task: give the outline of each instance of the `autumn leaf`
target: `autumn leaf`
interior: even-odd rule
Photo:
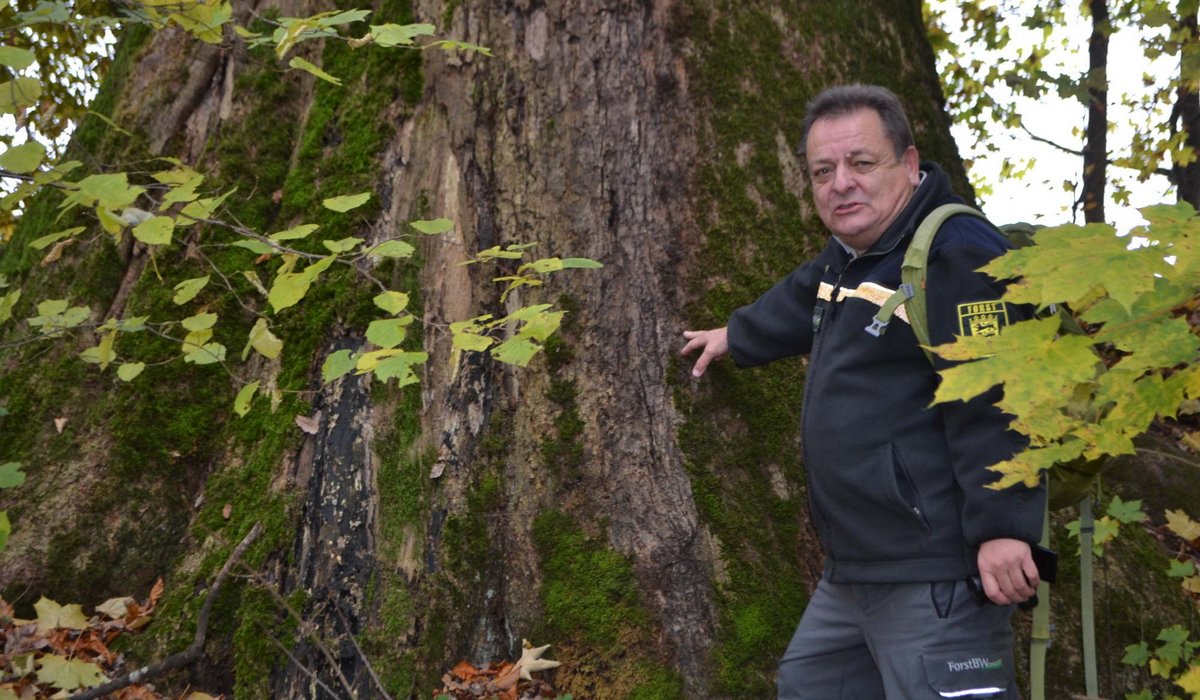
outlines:
[[[1176,685],[1192,695],[1193,699],[1200,698],[1200,665],[1190,665],[1188,671],[1182,675],[1175,681]]]
[[[561,662],[542,659],[542,655],[550,648],[549,644],[534,648],[527,640],[523,640],[523,649],[522,656],[516,665],[521,668],[520,677],[527,680],[532,680],[530,673],[559,667]]]
[[[65,690],[73,690],[92,687],[102,684],[108,680],[99,665],[79,659],[68,659],[55,655],[49,655],[41,658],[41,667],[37,673],[38,681]]]
[[[111,598],[100,605],[96,606],[95,611],[103,614],[115,620],[122,620],[126,616],[129,606],[135,602],[133,598],[129,596],[123,597]]]
[[[1183,510],[1167,510],[1165,514],[1167,521],[1167,528],[1184,539],[1190,541],[1200,538],[1200,524],[1193,522]]]
[[[294,419],[297,426],[304,432],[308,434],[316,434],[319,429],[319,422],[314,418],[297,415]]]
[[[38,632],[45,635],[54,629],[59,628],[82,630],[88,627],[87,618],[83,613],[81,605],[73,604],[64,606],[43,596],[33,605],[37,615],[36,621]]]

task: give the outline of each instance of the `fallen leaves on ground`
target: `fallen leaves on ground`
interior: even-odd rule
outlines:
[[[96,607],[94,615],[88,618],[78,604],[63,605],[44,597],[34,604],[35,620],[17,619],[12,605],[0,598],[0,680],[0,700],[14,699],[27,700],[65,696],[80,690],[94,687],[123,676],[133,670],[125,668],[123,657],[109,649],[113,640],[122,634],[134,632],[148,624],[163,590],[161,578],[153,587],[147,600],[140,602],[132,597],[113,598]],[[135,684],[109,695],[120,700],[162,700],[149,684]]]
[[[550,645],[535,647],[524,639],[522,657],[516,662],[493,662],[480,669],[466,661],[461,661],[442,677],[443,687],[433,692],[433,700],[571,700],[571,696],[559,696],[548,682],[535,678],[530,674],[559,667],[559,662],[541,658]]]

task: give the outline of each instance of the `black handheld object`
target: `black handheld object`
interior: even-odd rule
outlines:
[[[1058,557],[1056,552],[1036,544],[1031,546],[1031,554],[1041,580],[1051,584],[1056,581]],[[979,604],[987,604],[991,602],[984,591],[979,574],[973,574],[967,581],[968,587]],[[1022,610],[1030,610],[1037,606],[1039,598],[1035,595],[1019,604],[1018,608]]]

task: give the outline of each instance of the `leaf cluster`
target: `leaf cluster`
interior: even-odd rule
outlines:
[[[1189,204],[1151,206],[1141,211],[1150,224],[1134,233],[1146,239],[1145,245],[1134,245],[1107,225],[1063,226],[1038,231],[1035,245],[1009,252],[982,269],[996,279],[1012,279],[1004,298],[1011,303],[1066,308],[1089,330],[1087,334],[1061,333],[1058,315],[1019,323],[992,337],[965,337],[933,349],[940,356],[960,363],[944,372],[935,402],[971,399],[998,383],[1005,387],[999,406],[1014,417],[1013,428],[1029,437],[1029,448],[992,468],[1001,476],[993,486],[999,489],[1017,483],[1036,484],[1043,469],[1081,457],[1088,460],[1134,453],[1133,438],[1145,431],[1157,417],[1172,418],[1194,410],[1200,397],[1200,367],[1197,363],[1200,296],[1200,222]]]
[[[12,605],[0,598],[0,700],[65,697],[67,693],[98,686],[132,669],[124,669],[124,657],[112,650],[113,641],[123,635],[137,632],[150,623],[164,586],[159,579],[146,599],[140,602],[131,597],[113,598],[97,606],[92,616],[86,616],[78,604],[63,605],[44,597],[34,604],[35,618],[30,620],[16,618]],[[150,700],[162,697],[143,683],[136,683],[115,693],[116,698]],[[201,693],[191,693],[188,700],[200,700],[211,697]]]

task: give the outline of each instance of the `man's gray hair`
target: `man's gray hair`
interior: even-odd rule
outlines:
[[[880,116],[885,134],[892,144],[897,158],[901,157],[908,147],[915,145],[909,123],[899,99],[889,90],[880,86],[855,84],[828,88],[808,102],[802,128],[800,143],[797,150],[803,164],[807,162],[807,139],[812,125],[820,118],[843,116],[864,109],[872,109]]]

